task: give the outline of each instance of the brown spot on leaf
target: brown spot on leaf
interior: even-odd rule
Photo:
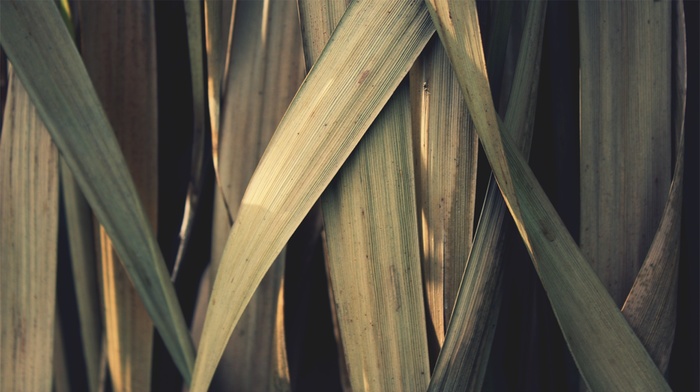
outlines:
[[[362,84],[367,78],[369,76],[370,70],[364,70],[360,75],[359,79],[358,80],[358,84]]]

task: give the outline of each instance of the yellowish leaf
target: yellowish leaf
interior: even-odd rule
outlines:
[[[0,145],[0,246],[0,390],[9,392],[32,391],[50,391],[52,386],[53,352],[58,223],[58,153],[47,131],[21,82],[14,72],[10,72],[10,80]]]
[[[85,68],[55,5],[49,1],[2,1],[0,7],[4,20],[0,25],[0,41],[17,71],[52,138],[71,170],[98,219],[104,226],[129,275],[181,373],[189,381],[194,358],[193,347],[171,282],[160,251],[117,141]]]
[[[634,390],[670,390],[663,377],[576,245],[521,154],[504,131],[495,113],[486,72],[475,1],[427,0],[431,15],[456,71],[481,141],[501,191],[523,239],[548,296],[562,331],[584,380],[591,389],[611,391]]]
[[[289,238],[360,139],[406,73],[434,31],[422,2],[392,0],[377,2],[355,2],[351,4],[322,55],[304,82],[277,129],[247,189],[223,254],[210,302],[199,348],[192,391],[201,391],[207,388],[225,345],[255,289]]]

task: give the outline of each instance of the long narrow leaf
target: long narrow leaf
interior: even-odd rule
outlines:
[[[185,4],[192,88],[193,110],[194,115],[191,162],[188,187],[183,218],[179,235],[179,243],[172,273],[172,280],[175,281],[191,236],[195,217],[197,212],[202,191],[206,124],[207,124],[205,92],[204,55],[202,44],[202,15],[200,2],[195,0],[187,0]]]
[[[671,150],[671,6],[671,2],[579,2],[581,58],[581,249],[617,304],[622,306],[646,255],[661,217],[671,180],[672,169]]]
[[[545,288],[565,338],[587,385],[594,390],[670,390],[663,377],[576,245],[521,154],[507,135],[498,129],[504,128],[495,112],[487,78],[475,2],[427,0],[431,15],[455,68],[481,140],[499,186]]]
[[[433,373],[429,390],[469,390],[477,391],[481,390],[500,305],[499,286],[501,281],[505,233],[503,223],[507,209],[493,177],[491,176],[469,259],[467,263],[445,341]],[[533,2],[530,6],[513,84],[514,88],[511,95],[505,121],[505,129],[516,142],[518,148],[528,157],[534,122],[535,101],[537,96],[540,56],[544,26],[545,2]]]
[[[47,131],[22,84],[14,72],[10,72],[10,82],[0,145],[0,242],[0,391],[50,391],[52,383],[54,325],[58,223],[58,154]]]
[[[68,373],[68,361],[66,357],[66,349],[63,340],[63,336],[61,324],[61,318],[57,307],[55,311],[54,331],[53,364],[53,391],[58,392],[69,392],[71,391]]]
[[[278,2],[246,1],[237,4],[231,48],[236,54],[231,60],[229,74],[221,108],[221,126],[219,130],[219,177],[221,193],[226,202],[216,195],[212,248],[212,277],[216,274],[225,242],[231,227],[228,221],[229,214],[235,219],[246,187],[274,131],[303,79],[301,37],[296,4],[291,1]],[[289,388],[286,354],[284,346],[283,316],[279,301],[284,270],[284,255],[280,255],[261,283],[247,307],[227,346],[212,385],[225,390],[285,390]]]
[[[426,390],[430,374],[421,281],[411,139],[409,89],[405,84],[399,87],[322,197],[322,203],[326,227],[330,275],[346,359],[353,391]]]
[[[60,170],[62,195],[65,212],[67,233],[76,300],[77,304],[83,354],[85,359],[88,387],[91,392],[97,392],[99,384],[100,362],[102,335],[102,328],[97,280],[96,263],[97,263],[91,211],[70,170],[63,159],[61,159]]]
[[[406,73],[434,31],[424,5],[415,1],[393,1],[357,2],[351,4],[326,48],[289,107],[250,182],[223,255],[206,318],[192,387],[194,391],[202,391],[207,387],[224,346],[253,292],[276,256],[355,146]]]
[[[212,151],[213,165],[218,180],[219,178],[219,137],[221,114],[221,100],[225,90],[230,59],[230,55],[237,0],[205,0],[204,5],[206,49],[207,55],[207,91],[212,140]]]
[[[674,91],[676,104],[673,110],[674,135],[677,139],[675,167],[666,205],[659,226],[640,270],[622,308],[623,313],[662,372],[667,370],[675,334],[676,321],[677,287],[680,250],[680,239],[685,137],[684,121],[686,106],[686,92],[687,86],[685,20],[682,3],[674,3],[674,11],[677,15],[676,24],[677,38],[674,44],[676,48]]]
[[[113,128],[152,228],[155,230],[157,222],[158,127],[157,114],[154,7],[152,2],[87,1],[79,3],[81,14],[81,53],[89,74]],[[135,391],[149,389],[151,382],[151,364],[153,341],[153,324],[144,306],[126,273],[103,227],[101,227],[101,258],[108,359],[112,384],[115,391]],[[113,18],[114,13],[120,14],[121,18]],[[141,42],[136,47],[130,42]]]
[[[457,80],[441,41],[436,37],[426,49],[412,71],[411,88],[413,96],[414,144],[418,199],[418,216],[421,233],[421,258],[426,297],[430,319],[438,347],[442,347],[463,272],[471,249],[475,206],[478,147],[476,134]]]
[[[57,146],[71,169],[98,219],[105,227],[131,278],[181,373],[187,381],[194,361],[193,349],[177,299],[161,254],[117,142],[78,53],[53,3],[42,1],[2,1],[0,7],[4,20],[0,27],[0,42],[17,68],[17,72]]]
[[[96,268],[96,257],[93,218],[90,208],[64,159],[60,159],[60,180],[71,264],[78,314],[88,387],[91,392],[97,392],[99,386],[100,370],[100,357],[103,350],[101,343],[103,334],[100,309]],[[75,39],[74,17],[67,0],[61,0],[59,8],[72,38]]]

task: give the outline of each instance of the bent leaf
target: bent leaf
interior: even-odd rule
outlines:
[[[671,2],[585,2],[579,2],[579,16],[581,55],[581,164],[581,250],[617,304],[621,307],[640,269],[662,215],[673,172],[671,154],[672,135],[671,128]]]
[[[546,291],[565,338],[586,383],[593,390],[617,391],[630,390],[650,391],[671,390],[663,377],[576,245],[521,154],[506,134],[495,113],[486,72],[475,1],[427,0],[431,15],[455,68],[478,132],[502,194],[514,219]]]
[[[507,208],[492,175],[488,184],[484,204],[474,238],[473,246],[467,262],[445,340],[431,379],[430,391],[449,390],[481,390],[495,330],[495,325],[500,309],[500,296],[499,287],[501,283],[505,233],[502,229]],[[546,2],[534,2],[529,5],[527,20],[514,78],[512,91],[505,121],[507,130],[525,156],[529,155],[537,98],[539,67]]]
[[[99,221],[104,226],[174,361],[186,380],[190,379],[194,358],[194,351],[175,292],[159,249],[116,139],[85,68],[56,7],[49,1],[1,1],[0,7],[4,22],[0,24],[0,42],[8,54],[55,143],[70,168]]]
[[[674,60],[675,80],[675,106],[673,110],[674,138],[677,137],[675,167],[666,205],[658,228],[645,259],[622,308],[622,312],[662,372],[667,370],[676,329],[677,288],[680,248],[681,212],[684,165],[685,137],[684,121],[686,106],[687,72],[685,25],[685,18],[682,3],[674,3],[677,20],[676,26],[677,38],[675,43],[677,56]]]

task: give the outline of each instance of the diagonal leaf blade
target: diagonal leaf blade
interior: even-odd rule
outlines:
[[[56,7],[49,1],[2,1],[0,7],[4,20],[0,27],[0,42],[10,58],[16,65],[17,71],[56,145],[68,164],[98,219],[105,227],[133,282],[181,373],[189,381],[194,359],[194,351],[177,298],[154,235],[147,222],[146,216],[113,132],[77,51]]]
[[[499,122],[494,110],[485,69],[484,60],[475,2],[427,0],[433,20],[455,68],[481,140],[501,191],[523,239],[547,293],[565,338],[586,383],[593,390],[619,391],[628,390],[669,390],[668,385],[642,345],[579,250],[521,154],[507,135],[500,131],[505,127]]]
[[[429,340],[433,359],[442,346],[473,239],[473,225],[475,209],[478,144],[475,131],[455,75],[443,46],[435,36],[411,70],[412,113],[416,180],[422,268],[427,307],[431,324]]]
[[[429,379],[429,364],[421,281],[410,125],[410,106],[408,85],[404,83],[399,87],[321,198],[326,226],[328,253],[328,267],[351,384],[353,391],[426,390]]]
[[[499,288],[501,281],[505,237],[504,220],[507,209],[492,175],[486,193],[486,197],[474,238],[472,250],[469,256],[445,341],[433,373],[429,390],[481,390],[494,333],[496,320],[500,309],[500,297]],[[532,2],[530,6],[514,79],[513,86],[505,121],[510,135],[516,142],[518,148],[528,157],[534,122],[534,114],[538,85],[539,67],[546,2]]]
[[[223,349],[246,304],[274,259],[370,125],[434,32],[427,11],[421,2],[389,1],[352,3],[320,58],[304,82],[277,129],[248,187],[224,252],[207,313],[192,386],[192,391],[202,391],[208,386]]]
[[[17,75],[10,71],[6,112],[0,141],[0,234],[0,391],[50,391],[52,386],[52,357],[54,346],[54,314],[56,307],[56,282],[58,227],[58,154],[47,131]]]

